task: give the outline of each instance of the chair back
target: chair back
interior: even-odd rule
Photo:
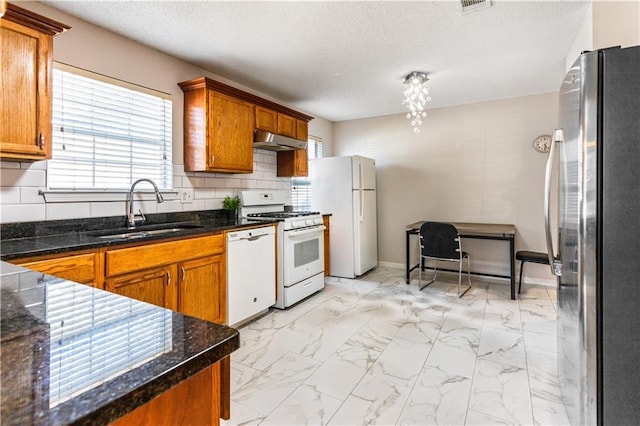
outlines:
[[[457,230],[452,224],[439,222],[424,222],[420,228],[420,244],[422,256],[434,258],[449,259],[460,259],[460,251],[459,238]]]

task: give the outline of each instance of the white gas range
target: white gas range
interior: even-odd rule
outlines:
[[[241,216],[249,220],[273,220],[278,221],[277,234],[277,277],[276,284],[277,290],[275,307],[284,309],[324,288],[324,228],[322,217],[319,212],[284,211],[285,197],[284,191],[270,190],[262,191],[241,191],[240,196],[242,201]]]

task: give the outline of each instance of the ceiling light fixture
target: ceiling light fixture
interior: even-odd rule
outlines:
[[[426,73],[417,71],[414,71],[406,76],[404,83],[405,87],[403,104],[407,105],[409,112],[406,117],[410,122],[415,133],[420,133],[420,129],[419,126],[422,125],[422,118],[425,118],[427,114],[425,110],[426,102],[430,102],[429,89],[426,84],[428,80]]]

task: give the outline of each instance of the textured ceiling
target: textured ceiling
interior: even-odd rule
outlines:
[[[48,5],[203,68],[270,96],[292,107],[332,121],[337,121],[405,112],[401,103],[403,78],[413,70],[428,72],[432,101],[427,108],[448,106],[553,91],[557,90],[564,73],[565,58],[588,8],[589,1],[492,1],[492,7],[462,15],[458,1],[432,1],[408,2],[388,1],[346,2],[292,1],[288,2],[206,1],[121,1],[71,1],[43,1]]]

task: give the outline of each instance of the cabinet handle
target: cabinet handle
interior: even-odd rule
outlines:
[[[169,271],[166,272],[167,276],[167,286],[169,287],[171,283],[171,276]]]
[[[183,265],[181,268],[182,277],[181,278],[181,282],[184,282],[185,280],[186,275],[186,271]]]
[[[45,142],[45,138],[43,133],[40,133],[39,138],[39,146],[40,150],[44,150]]]
[[[215,155],[211,155],[211,164],[213,167],[215,160]]]

